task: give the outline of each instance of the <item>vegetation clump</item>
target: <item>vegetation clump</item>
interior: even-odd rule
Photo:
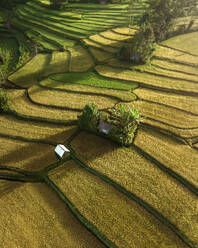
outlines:
[[[78,116],[78,125],[80,129],[90,131],[96,133],[102,133],[110,139],[124,146],[129,146],[133,142],[134,136],[140,122],[143,121],[143,118],[138,110],[134,108],[130,108],[128,105],[126,109],[124,105],[120,104],[114,108],[109,112],[99,111],[97,107],[93,104],[88,104],[84,107],[82,115]]]
[[[6,93],[6,92],[1,89],[0,90],[0,114],[2,112],[6,112],[9,108],[8,97]]]

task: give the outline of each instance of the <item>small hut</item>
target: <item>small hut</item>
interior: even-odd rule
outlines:
[[[64,158],[66,154],[70,152],[69,148],[68,150],[64,145],[61,144],[58,144],[55,149],[55,153],[61,158]]]
[[[110,130],[113,126],[114,125],[104,122],[100,121],[98,128],[100,132],[105,133],[103,134],[108,134]]]

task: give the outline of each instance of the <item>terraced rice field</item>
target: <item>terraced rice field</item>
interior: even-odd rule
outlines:
[[[138,28],[135,24],[146,7],[145,3],[137,3],[133,11],[135,18],[133,29],[129,29],[126,24],[129,16],[128,4],[68,4],[66,9],[61,11],[47,9],[48,0],[31,1],[17,7],[12,22],[13,27],[20,28],[32,41],[37,42],[32,59],[9,76],[7,85],[13,89],[5,89],[9,98],[11,111],[0,114],[0,180],[0,193],[0,231],[1,247],[6,248],[47,247],[108,248],[198,248],[198,104],[198,77],[197,32],[180,35],[165,41],[158,45],[150,66],[133,66],[118,60],[116,54],[121,45],[129,43]],[[95,103],[99,109],[109,109],[121,102],[124,104],[137,107],[145,118],[136,132],[134,142],[130,147],[122,147],[102,137],[77,129],[77,118],[86,103]],[[64,144],[71,152],[62,160],[55,155],[54,151],[56,144]]]

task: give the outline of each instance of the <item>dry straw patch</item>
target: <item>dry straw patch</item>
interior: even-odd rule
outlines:
[[[75,139],[71,144],[77,153],[89,166],[95,168],[126,188],[128,190],[147,202],[161,213],[173,223],[193,241],[198,243],[198,237],[197,232],[198,224],[195,217],[197,212],[197,197],[191,193],[181,184],[159,169],[152,163],[143,157],[134,150],[129,148],[117,148],[112,149],[112,144],[109,142],[104,142],[101,138],[95,137],[92,135],[87,135],[83,133]],[[86,140],[86,145],[82,147],[82,140]],[[140,248],[145,246],[136,246]],[[173,151],[167,148],[168,150],[172,152]]]
[[[186,145],[179,142],[168,136],[155,131],[139,129],[137,135],[135,139],[134,144],[139,147],[154,158],[167,167],[171,169],[198,187],[198,171],[197,167],[198,155],[197,151]]]
[[[83,42],[88,46],[89,46],[101,49],[103,51],[111,53],[115,53],[119,50],[117,49],[112,47],[101,45],[92,41],[87,39],[83,39]]]
[[[48,108],[34,104],[33,104],[29,101],[28,100],[25,93],[25,90],[8,90],[7,93],[11,102],[11,107],[17,112],[21,114],[36,117],[40,117],[49,119],[64,120],[69,120],[76,119],[77,117],[77,113],[72,111],[65,110],[61,110]]]
[[[19,136],[21,137],[33,139],[42,139],[50,141],[60,143],[58,142],[63,142],[69,138],[75,131],[77,127],[69,127],[61,125],[51,124],[42,123],[31,121],[25,121],[16,119],[16,118],[9,115],[0,115],[0,133],[7,135]]]
[[[161,77],[156,75],[151,75],[143,72],[139,72],[125,69],[117,68],[113,68],[109,66],[98,65],[95,68],[100,75],[105,76],[111,78],[126,80],[134,82],[142,83],[146,85],[151,86],[158,88],[163,88],[171,90],[181,91],[185,91],[189,93],[198,93],[198,83],[191,82],[183,80],[179,80]]]
[[[51,54],[40,54],[36,55],[36,56],[8,78],[10,81],[24,87],[28,87],[36,83],[37,82],[39,77],[43,76],[47,76],[51,74],[67,72],[68,58],[68,54],[65,52],[54,52]]]
[[[151,62],[153,66],[159,66],[163,68],[164,69],[165,69],[170,72],[171,70],[176,71],[177,71],[184,74],[183,77],[185,78],[187,74],[191,74],[198,76],[198,69],[195,67],[188,65],[184,65],[176,63],[170,61],[162,60],[155,58],[153,58]]]
[[[60,188],[82,214],[90,221],[104,234],[120,248],[131,247],[163,247],[165,248],[167,243],[176,245],[178,247],[186,247],[170,230],[163,225],[154,217],[136,203],[99,178],[87,172],[73,163],[69,163],[68,167],[57,168],[50,177]],[[86,145],[87,151],[90,148]]]
[[[13,140],[8,138],[4,138],[0,137],[0,148],[1,152],[0,161],[0,165],[4,165],[13,166],[20,168],[24,168],[33,171],[39,170],[46,167],[51,164],[57,162],[57,158],[55,155],[54,151],[54,147],[46,144],[37,143],[29,142],[25,142],[17,140]]]
[[[0,232],[1,246],[2,248],[13,247],[19,247],[23,248],[27,247],[31,248],[40,247],[74,247],[85,248],[89,247],[104,248],[104,247],[91,233],[78,222],[68,208],[49,187],[41,183],[35,184],[10,183],[6,182],[6,184],[12,186],[12,190],[10,190],[0,198],[0,206],[1,214],[0,219],[1,227]]]
[[[87,71],[92,67],[94,66],[94,63],[91,57],[87,51],[81,46],[79,45],[77,45],[71,48],[68,48],[71,54],[71,58],[69,67],[69,71],[72,72],[82,72]]]
[[[198,101],[196,97],[181,95],[176,94],[168,92],[169,93],[165,92],[154,90],[143,88],[138,88],[133,91],[138,97],[139,98],[145,100],[152,101],[156,103],[165,104],[165,105],[175,107],[182,110],[188,111],[190,112],[198,115]]]
[[[93,55],[98,62],[103,62],[112,58],[113,56],[114,58],[114,55],[110,53],[103,51],[100,50],[96,48],[90,47],[88,48],[89,50]]]
[[[93,103],[97,105],[100,109],[112,107],[117,101],[116,100],[105,97],[97,96],[85,95],[67,92],[64,92],[49,90],[44,89],[37,86],[32,86],[30,90],[29,91],[30,97],[35,101],[42,104],[60,106],[64,107],[81,109],[88,103]]]
[[[90,39],[99,43],[106,46],[110,46],[112,47],[119,48],[124,45],[124,43],[120,41],[116,41],[104,38],[97,34],[93,35],[92,35],[89,37]]]
[[[175,49],[165,47],[158,45],[156,47],[156,51],[154,52],[154,56],[155,56],[166,59],[174,61],[180,63],[185,63],[187,65],[191,65],[198,66],[198,56],[194,56],[181,51],[173,50]],[[182,40],[179,41],[182,43]]]
[[[95,87],[86,85],[79,85],[81,84],[76,85],[63,83],[59,81],[60,82],[58,82],[54,80],[47,79],[41,82],[41,84],[45,86],[51,87],[55,89],[59,89],[75,91],[79,91],[87,93],[92,93],[105,94],[110,96],[114,96],[119,98],[124,101],[131,101],[136,99],[136,97],[132,92],[124,90],[116,90],[104,88]]]

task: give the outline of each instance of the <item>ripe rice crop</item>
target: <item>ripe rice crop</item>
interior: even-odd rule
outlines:
[[[108,46],[107,46],[100,44],[88,39],[83,39],[83,43],[84,42],[86,46],[90,46],[96,48],[94,47],[101,49],[103,51],[111,53],[116,53],[118,49]]]
[[[87,172],[73,163],[69,162],[69,167],[62,166],[56,169],[51,173],[50,177],[55,183],[71,201],[77,209],[103,233],[109,239],[118,247],[124,248],[125,247],[144,247],[147,245],[150,247],[160,247],[162,239],[164,243],[176,244],[180,247],[186,247],[173,233],[134,201],[130,199],[99,178]],[[148,234],[146,239],[141,235],[138,234],[143,232]],[[87,147],[89,151],[89,146],[87,146]]]
[[[86,163],[90,167],[95,169],[111,178],[115,182],[121,185],[128,190],[148,203],[161,213],[168,219],[179,226],[179,229],[186,233],[187,236],[197,240],[198,238],[196,231],[193,231],[196,224],[195,220],[191,221],[191,217],[196,211],[196,196],[187,192],[185,188],[178,182],[155,166],[152,162],[143,157],[134,150],[130,148],[120,148],[105,140],[96,136],[88,134],[83,132],[70,143],[82,161]],[[82,141],[86,136],[86,145],[82,147]],[[187,229],[184,218],[189,225]],[[189,227],[194,233],[190,232]],[[177,209],[174,208],[176,204]],[[187,206],[193,207],[191,209]]]
[[[194,56],[181,51],[176,50],[172,48],[165,47],[163,46],[158,45],[157,44],[156,49],[154,53],[154,56],[158,58],[162,58],[168,60],[172,60],[172,61],[177,63],[181,63],[185,65],[189,65],[196,66],[197,68],[198,64],[198,56]]]
[[[67,71],[68,59],[68,54],[65,52],[53,52],[52,55],[48,54],[39,54],[37,55],[31,60],[8,78],[11,82],[15,82],[14,83],[24,87],[28,87],[36,83],[38,79],[42,76],[48,76],[49,74],[65,72]]]
[[[183,35],[178,35],[167,40],[162,42],[163,45],[166,45],[177,50],[178,49],[185,52],[194,54],[198,56],[198,48],[197,44],[198,36],[198,32],[191,32],[193,33],[181,34]],[[181,41],[182,39],[182,43]]]
[[[8,115],[0,115],[0,133],[7,135],[25,137],[23,138],[37,139],[41,139],[59,143],[59,142],[63,142],[66,140],[75,132],[76,128],[74,127],[70,127],[62,125],[50,124],[41,123],[32,121],[25,121],[19,120],[12,116]]]
[[[154,90],[143,88],[137,88],[139,89],[135,89],[134,92],[138,97],[139,98],[145,100],[150,101],[161,104],[165,104],[165,105],[177,108],[181,110],[187,111],[194,114],[198,115],[198,103],[197,98],[192,96],[188,96],[176,94],[169,92],[165,92]]]
[[[0,137],[0,148],[1,152],[0,161],[0,165],[13,166],[20,168],[27,169],[33,171],[39,170],[53,163],[57,162],[57,158],[55,155],[54,150],[54,146],[53,146],[46,144],[37,143],[20,141],[21,140],[15,140],[7,138]]]
[[[155,66],[155,67],[158,66],[161,68],[165,69],[169,71],[178,72],[176,71],[183,73],[184,79],[186,75],[194,75],[198,76],[198,72],[197,68],[189,65],[186,65],[175,63],[170,60],[168,61],[155,58],[154,57],[151,61],[151,64]]]
[[[196,151],[190,147],[175,140],[170,136],[165,135],[153,130],[139,129],[136,137],[134,143],[137,146],[154,158],[167,167],[171,169],[192,183],[198,188],[198,174],[197,165],[198,155]]]
[[[124,35],[131,35],[131,30],[133,33],[135,29],[136,32],[136,26],[134,25],[132,30],[128,27],[118,27],[113,29],[112,31],[114,31],[119,34]]]
[[[178,109],[174,109],[170,107],[164,105],[160,105],[156,103],[148,102],[139,100],[134,102],[134,105],[139,109],[142,114],[143,115],[152,119],[160,121],[165,123],[165,124],[174,126],[179,128],[188,129],[198,128],[198,116],[195,116],[190,114],[186,112],[186,113]]]
[[[198,84],[196,83],[183,80],[166,78],[155,75],[151,75],[147,73],[140,72],[129,70],[124,70],[120,68],[113,68],[109,66],[99,65],[98,64],[95,68],[98,73],[103,76],[110,78],[125,80],[126,80],[139,83],[147,86],[148,87],[150,86],[161,89],[159,88],[175,91],[184,91],[187,93],[198,93]]]
[[[78,85],[60,82],[53,80],[47,79],[40,82],[40,85],[50,87],[50,88],[59,90],[59,89],[63,90],[74,91],[74,93],[76,92],[80,92],[90,94],[88,93],[95,94],[105,94],[107,98],[108,97],[116,97],[121,100],[124,101],[130,101],[135,100],[136,96],[131,92],[130,91],[116,90],[104,88],[100,88],[92,86],[78,84]]]
[[[112,107],[117,102],[116,100],[105,97],[99,96],[85,95],[69,92],[65,92],[49,90],[36,86],[34,86],[29,89],[29,94],[32,100],[38,103],[49,105],[59,106],[64,107],[75,109],[83,109],[86,104],[89,103],[93,103],[97,105],[99,109],[108,108]]]
[[[46,118],[50,119],[63,120],[72,120],[77,118],[77,113],[72,111],[66,110],[60,109],[62,110],[48,108],[34,104],[29,101],[28,100],[26,94],[26,90],[9,90],[11,91],[7,91],[8,96],[11,101],[11,106],[17,113],[30,116]],[[56,99],[53,100],[56,101]]]
[[[119,48],[124,45],[124,43],[120,41],[116,41],[104,38],[101,36],[97,34],[95,35],[88,36],[90,37],[88,38],[92,40],[90,41],[94,41],[102,44],[103,45],[117,48],[117,47]]]
[[[76,46],[72,48],[68,48],[71,54],[71,58],[69,66],[69,71],[72,72],[83,72],[88,70],[95,65],[91,57],[87,51],[81,46],[80,45],[76,45]]]
[[[114,58],[114,55],[110,53],[97,49],[97,48],[90,47],[88,48],[89,50],[95,58],[97,61],[98,62],[103,62],[107,60],[112,58],[113,56]]]
[[[127,42],[131,42],[131,37],[129,37],[125,35],[120,34],[110,31],[112,30],[106,30],[108,31],[101,32],[101,36],[102,35],[107,38],[110,38],[115,40]],[[134,29],[133,31],[133,36],[137,30]],[[132,33],[130,33],[131,34],[132,36]]]
[[[80,247],[85,248],[89,247],[100,248],[104,248],[103,244],[96,239],[89,231],[78,222],[68,208],[56,195],[48,186],[40,183],[32,184],[28,183],[26,184],[11,182],[12,183],[5,182],[4,188],[8,187],[7,194],[1,195],[0,202],[1,218],[0,216],[1,227],[0,236],[3,247],[27,247],[31,248],[40,247]]]

